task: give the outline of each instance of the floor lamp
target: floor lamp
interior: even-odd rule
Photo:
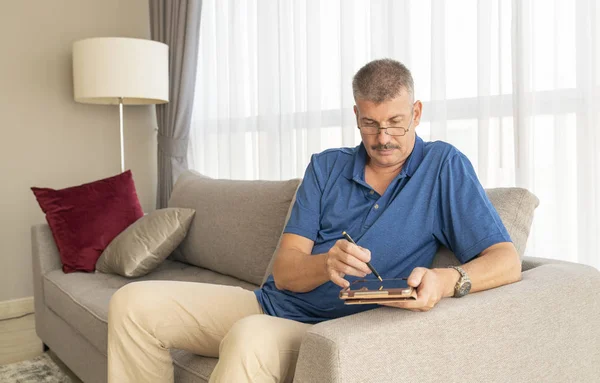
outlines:
[[[73,69],[74,95],[75,101],[82,103],[119,105],[121,158],[121,172],[125,171],[124,160],[123,113],[123,105],[163,104],[169,102],[168,51],[168,45],[150,40],[130,38],[91,38],[78,41],[73,44]]]

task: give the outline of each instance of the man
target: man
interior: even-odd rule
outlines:
[[[354,109],[363,142],[358,147],[327,150],[312,157],[300,187],[276,257],[272,274],[261,288],[253,293],[236,287],[169,281],[148,281],[128,284],[114,294],[109,308],[109,339],[108,348],[109,382],[173,382],[173,371],[169,348],[179,348],[205,356],[220,357],[210,382],[275,382],[292,380],[302,336],[311,324],[379,307],[375,305],[345,305],[338,297],[340,288],[348,286],[350,281],[371,273],[365,262],[370,262],[385,279],[409,276],[408,283],[417,289],[417,300],[387,305],[415,311],[428,311],[443,297],[459,296],[487,289],[521,280],[521,267],[518,255],[505,228],[482,188],[468,159],[454,147],[442,142],[423,142],[414,132],[421,119],[422,103],[414,100],[413,80],[408,68],[395,61],[386,59],[371,62],[359,70],[353,79]],[[440,243],[451,249],[463,265],[457,268],[429,269]],[[355,238],[357,246],[341,238],[343,230]]]

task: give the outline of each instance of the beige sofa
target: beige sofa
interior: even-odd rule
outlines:
[[[444,299],[431,312],[419,313],[389,308],[381,308],[315,325],[307,333],[302,343],[294,382],[447,382],[456,381],[479,382],[600,382],[600,273],[594,268],[577,264],[525,257],[523,261],[523,279],[518,283],[456,299]],[[169,205],[197,209],[194,221],[184,242],[157,270],[137,280],[161,279],[204,282],[242,286],[254,290],[265,278],[299,180],[281,181],[241,181],[211,180],[189,172],[181,176],[174,188]],[[57,249],[47,224],[32,226],[32,243],[36,328],[38,336],[85,382],[95,383],[106,382],[107,312],[110,297],[120,287],[132,281],[123,277],[98,273],[62,273]],[[487,189],[490,199],[498,211],[521,256],[525,247],[537,198],[522,188]],[[176,382],[207,382],[217,360],[192,354],[181,350],[172,350]],[[441,249],[432,266],[439,266],[458,262],[449,251]]]

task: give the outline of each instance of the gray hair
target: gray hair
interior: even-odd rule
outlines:
[[[386,58],[372,61],[363,66],[355,75],[352,82],[353,93],[355,99],[361,99],[370,101],[378,104],[392,99],[398,96],[403,89],[407,91],[413,100],[414,94],[414,82],[410,70],[404,65],[398,61]]]

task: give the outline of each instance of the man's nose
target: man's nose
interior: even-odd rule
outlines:
[[[385,144],[390,141],[390,137],[387,133],[387,130],[385,129],[380,129],[378,133],[377,138],[378,143]]]

